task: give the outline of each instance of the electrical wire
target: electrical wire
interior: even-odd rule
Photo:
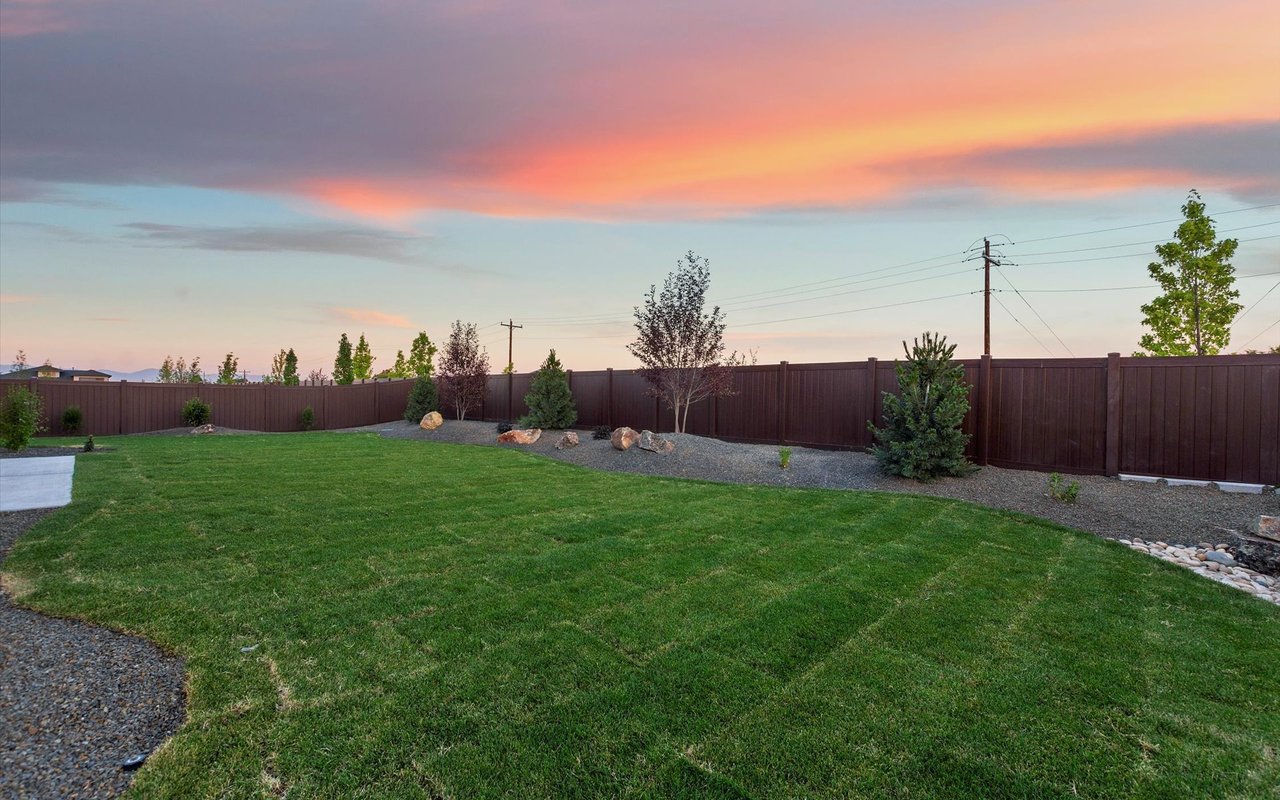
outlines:
[[[1018,258],[1066,254],[1130,247],[1142,246],[1167,243],[1168,239],[1133,242],[1055,251],[1046,251],[1027,253],[1018,253]],[[1216,235],[1276,225],[1280,225],[1280,220],[1215,231]]]
[[[993,297],[1001,308],[1042,348],[1052,357],[1054,355],[1051,350],[1032,333],[1012,312],[997,296],[993,295]]]
[[[735,328],[747,327],[810,319],[856,313],[866,311],[897,307],[973,295],[982,292],[978,290],[907,301],[897,303],[887,304],[804,316],[736,324]]]
[[[1183,221],[1183,217],[1178,218],[1102,229],[1019,240],[1018,244],[1022,244],[1076,237],[1100,233],[1104,233]],[[1242,212],[1280,207],[1280,202],[1236,209],[1216,213],[1211,216],[1216,217]]]
[[[1277,288],[1280,287],[1280,281],[1278,281],[1252,304],[1239,315],[1233,322],[1237,323],[1247,315],[1268,296]],[[1262,277],[1260,276],[1248,276],[1251,277]]]
[[[1018,262],[1015,266],[1039,266],[1090,262],[1140,257],[1150,257],[1151,253],[1146,251],[1114,255],[1061,260],[1044,261]],[[1242,243],[1259,241],[1280,238],[1280,234],[1271,235],[1237,240]]]
[[[1280,324],[1280,319],[1277,320],[1256,334],[1251,338],[1240,346],[1242,349],[1246,347],[1254,341],[1271,330],[1273,328]]]
[[[1064,348],[1071,357],[1076,357],[1069,347],[1043,317],[1030,303],[997,265],[996,270],[1001,277],[1040,321],[1045,327]]]

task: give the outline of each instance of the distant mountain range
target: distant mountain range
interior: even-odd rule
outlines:
[[[111,375],[111,381],[150,382],[156,382],[158,375],[158,369],[153,368],[129,372],[121,371],[105,368],[91,367]],[[0,365],[0,373],[6,373],[12,371],[16,366],[12,364]],[[252,382],[261,381],[261,375],[249,374],[248,379]],[[56,365],[68,368],[80,368],[79,365]],[[215,377],[206,373],[206,378]]]

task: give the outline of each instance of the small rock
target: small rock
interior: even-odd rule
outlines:
[[[147,758],[147,754],[140,754],[129,757],[121,763],[121,769],[127,771],[132,771],[141,767]]]
[[[192,429],[190,433],[194,435],[204,435],[216,433],[216,427],[211,424],[205,424]]]
[[[1119,543],[1124,544],[1122,545],[1130,546],[1133,544],[1130,540],[1126,539],[1118,539]]]
[[[648,430],[641,431],[638,447],[641,449],[651,452],[663,454],[668,454],[674,450],[674,443]]]
[[[640,434],[632,428],[623,426],[616,429],[611,434],[610,439],[612,446],[616,449],[622,451],[626,451],[639,440]]]
[[[1205,550],[1213,549],[1211,544],[1201,542],[1197,546],[1198,549]]]
[[[441,414],[436,411],[426,413],[420,422],[420,427],[425,430],[434,430],[440,427],[443,423],[443,418]]]
[[[499,443],[509,443],[523,445],[530,445],[536,442],[541,437],[542,430],[538,428],[530,429],[514,429],[500,434],[497,439]]]
[[[1280,542],[1280,516],[1259,515],[1257,519],[1250,524],[1250,532],[1260,537]]]
[[[555,448],[561,450],[576,447],[580,444],[579,437],[577,433],[573,431],[566,431],[562,436],[555,446]]]
[[[1197,553],[1195,556],[1196,559],[1203,562],[1207,560],[1207,557],[1205,553]]]
[[[1236,562],[1230,555],[1217,550],[1206,553],[1206,559],[1227,566],[1233,566]]]
[[[259,644],[255,644],[253,645],[240,648],[240,653],[251,653],[255,651],[259,646]]]
[[[1212,572],[1217,572],[1221,569],[1221,565],[1214,562],[1207,562],[1206,565],[1208,569]]]
[[[1155,542],[1155,546],[1159,548],[1164,549],[1169,548],[1166,542],[1160,541]]]
[[[1139,537],[1134,537],[1133,542],[1140,545],[1145,543],[1143,539]]]

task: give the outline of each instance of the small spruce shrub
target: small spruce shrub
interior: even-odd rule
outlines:
[[[576,406],[568,382],[567,376],[553,349],[538,371],[533,376],[529,393],[523,399],[530,410],[528,415],[520,419],[520,425],[527,428],[564,429],[573,425],[577,418]]]
[[[76,405],[69,405],[63,411],[61,418],[63,428],[67,433],[74,434],[79,432],[83,421],[83,417],[81,409]]]
[[[311,406],[307,406],[301,411],[299,421],[300,426],[303,431],[310,431],[314,425],[314,412]]]
[[[93,452],[95,448],[94,438],[90,434],[83,447],[83,452]]]
[[[33,393],[25,387],[17,387],[10,390],[0,403],[0,440],[6,448],[12,451],[20,451],[26,448],[36,433],[45,430],[43,398],[37,393]]]
[[[496,432],[499,434],[505,433],[513,429],[514,425],[511,421],[499,421],[496,426]]]
[[[779,451],[779,458],[780,468],[784,470],[788,468],[792,453],[791,448],[781,448]]]
[[[196,427],[208,424],[211,418],[211,406],[198,397],[193,397],[183,406],[181,414],[184,425],[191,427]]]
[[[1061,474],[1055,472],[1050,475],[1047,482],[1049,496],[1056,500],[1070,504],[1074,504],[1078,499],[1081,485],[1076,481],[1071,481],[1067,483]]]
[[[418,424],[428,412],[438,410],[438,392],[434,380],[428,376],[420,376],[416,380],[409,394],[404,417],[406,421]]]
[[[612,430],[609,426],[600,425],[593,428],[592,437],[596,440],[605,440],[611,438]]]
[[[883,393],[886,426],[882,429],[867,423],[877,442],[871,449],[884,473],[925,481],[941,476],[964,476],[974,469],[963,454],[969,437],[960,428],[969,407],[968,396],[969,386],[964,382],[964,367],[952,357],[957,346],[947,344],[945,337],[926,332],[910,349],[903,341],[906,361],[895,367],[901,394]]]

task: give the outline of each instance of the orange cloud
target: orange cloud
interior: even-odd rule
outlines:
[[[367,309],[333,307],[328,310],[334,317],[364,325],[379,327],[412,328],[416,326],[403,316]]]
[[[0,304],[10,304],[31,303],[37,300],[36,296],[26,295],[0,294]]]

